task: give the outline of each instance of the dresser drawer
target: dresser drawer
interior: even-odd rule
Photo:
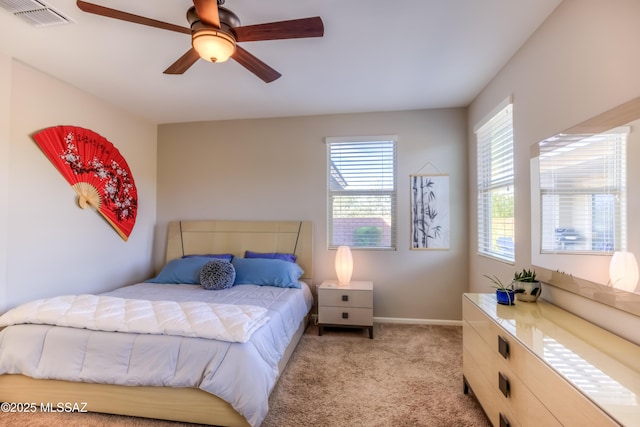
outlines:
[[[373,293],[369,291],[343,289],[321,289],[318,290],[318,306],[325,306],[352,307],[373,308]]]
[[[635,425],[638,418],[632,415],[639,406],[627,396],[638,396],[634,392],[637,373],[629,368],[627,377],[622,376],[608,377],[608,372],[614,371],[619,364],[608,354],[604,354],[583,337],[592,337],[582,330],[593,326],[543,301],[535,303],[519,303],[514,306],[498,306],[492,294],[468,294],[463,297],[463,349],[475,359],[475,367],[484,373],[474,375],[485,379],[491,390],[498,390],[499,407],[507,409],[522,426],[606,426]],[[619,404],[612,403],[623,382],[631,387],[622,396],[628,400]],[[604,408],[615,413],[619,420],[627,420],[619,424]],[[586,390],[598,390],[601,394],[594,392],[593,400],[589,398]],[[465,358],[464,375],[471,375]],[[603,338],[618,344],[604,331]],[[567,369],[567,378],[560,374],[560,369]],[[626,346],[631,353],[637,351],[634,346]],[[597,398],[603,402],[602,408],[596,404]],[[481,342],[486,343],[486,348],[482,348]],[[564,326],[571,325],[573,331]]]
[[[485,342],[488,345],[493,349],[495,345],[497,337],[492,329],[493,321],[487,316],[476,306],[465,298],[463,296],[463,318],[478,334]]]
[[[373,326],[373,309],[346,307],[327,307],[321,306],[319,307],[318,322],[321,324],[345,325],[364,326]]]
[[[522,426],[539,427],[547,426],[554,427],[558,427],[562,425],[542,403],[536,397],[527,387],[523,381],[514,373],[500,356],[497,355],[492,358],[492,365],[493,385],[499,392],[500,398],[504,405],[510,409]],[[507,392],[505,397],[503,390]]]
[[[514,345],[511,349],[511,364],[519,373],[521,380],[525,382],[532,392],[536,394],[544,406],[554,413],[561,424],[568,425],[619,426],[616,422],[586,397],[578,391],[559,374],[552,369],[535,355],[521,345]]]
[[[482,312],[479,308],[469,301],[463,298],[463,317],[469,324],[485,342],[492,353],[504,360],[507,365],[511,366],[512,360],[511,350],[516,341],[514,337],[503,329]]]
[[[501,426],[500,419],[507,420],[509,426],[520,426],[520,425],[507,407],[503,403],[500,398],[498,389],[483,375],[484,366],[472,348],[463,347],[463,373],[473,393],[479,402],[493,426]]]
[[[474,328],[465,320],[463,323],[463,347],[473,354],[474,358],[480,369],[481,375],[483,375],[487,381],[493,380],[495,376],[491,374],[493,354],[488,345],[480,336]]]
[[[490,345],[486,343],[468,322],[463,321],[463,345],[465,352],[470,352],[473,356],[475,367],[480,372],[474,376],[481,378],[496,395],[502,412],[507,408],[511,414],[517,414],[517,418],[511,415],[509,421],[517,420],[522,426],[561,426],[558,421],[531,392],[511,369],[506,360],[495,349],[497,345],[497,339],[491,350]],[[500,375],[508,389],[506,397],[500,389]],[[464,358],[463,367],[466,377],[470,368],[466,366],[468,360]],[[495,332],[492,336],[498,336]]]

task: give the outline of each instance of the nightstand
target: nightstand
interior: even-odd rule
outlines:
[[[328,280],[323,282],[318,289],[318,319],[319,335],[322,335],[325,326],[344,327],[362,327],[368,329],[369,337],[373,340],[373,283],[370,281],[352,281],[347,285],[339,285],[337,280]]]

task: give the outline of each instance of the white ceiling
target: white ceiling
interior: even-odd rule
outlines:
[[[315,16],[323,18],[325,35],[321,38],[240,43],[244,48],[281,73],[281,78],[268,85],[232,60],[224,63],[214,64],[200,60],[183,75],[165,75],[161,73],[190,47],[190,37],[186,35],[97,16],[80,11],[73,0],[43,0],[49,5],[73,20],[73,24],[36,28],[0,9],[0,50],[32,66],[126,110],[157,123],[415,109],[467,106],[562,0],[310,0],[227,0],[224,6],[236,13],[244,25]],[[192,0],[94,0],[97,4],[188,27],[184,13],[192,4]]]

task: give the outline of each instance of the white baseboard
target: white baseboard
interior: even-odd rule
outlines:
[[[430,319],[423,319],[403,318],[381,317],[374,317],[374,322],[383,323],[413,324],[432,325],[455,326],[462,326],[462,320],[452,320]]]

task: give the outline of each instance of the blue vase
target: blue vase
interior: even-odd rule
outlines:
[[[499,304],[508,305],[514,305],[515,303],[515,295],[514,291],[509,289],[505,290],[501,289],[497,289],[496,291],[496,295],[497,301]]]

